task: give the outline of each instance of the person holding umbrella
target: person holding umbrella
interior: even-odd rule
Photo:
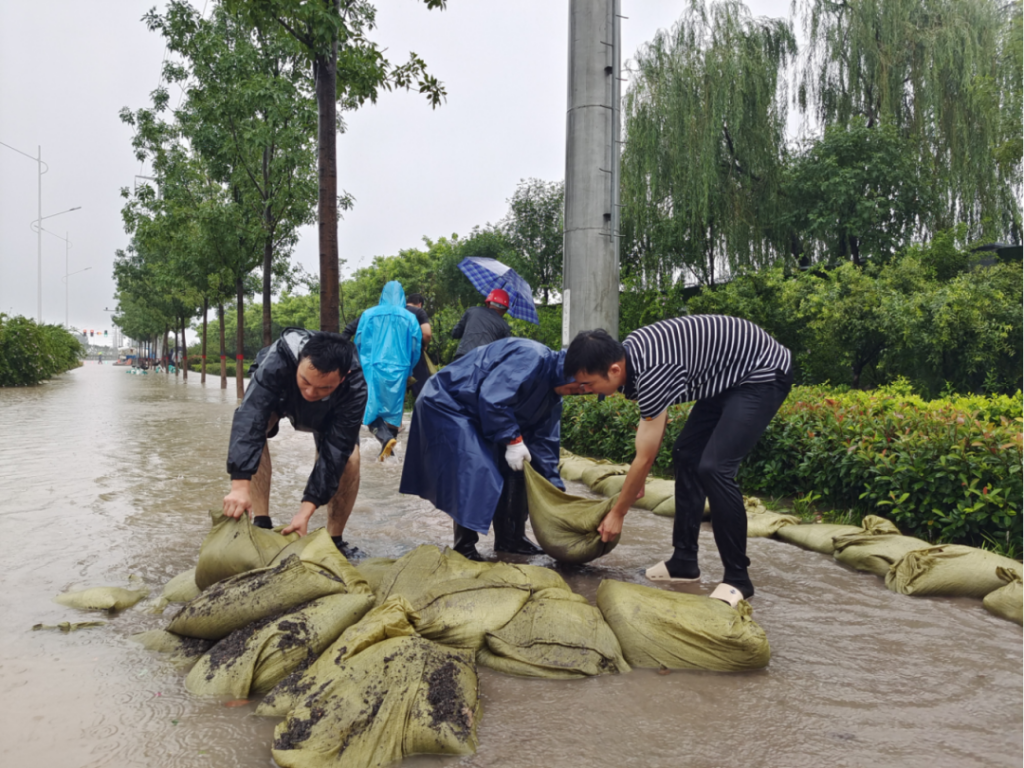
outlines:
[[[493,289],[487,295],[484,306],[470,307],[463,315],[459,322],[451,331],[452,338],[461,340],[453,360],[458,360],[473,349],[510,336],[511,332],[504,316],[509,307],[510,300],[507,292],[501,289]]]

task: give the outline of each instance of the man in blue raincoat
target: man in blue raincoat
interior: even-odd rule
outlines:
[[[454,549],[470,559],[482,560],[475,546],[479,534],[486,534],[493,521],[495,533],[494,551],[536,555],[541,551],[525,537],[526,507],[523,462],[528,459],[536,471],[560,488],[565,489],[558,472],[562,395],[580,394],[581,387],[566,379],[563,372],[565,351],[556,352],[535,341],[510,337],[476,348],[429,378],[416,402],[399,491],[420,496],[454,518]]]
[[[362,312],[354,339],[367,384],[368,397],[363,421],[382,444],[381,460],[390,455],[395,444],[401,423],[407,380],[420,357],[422,334],[421,327],[415,316],[407,310],[404,290],[398,281],[390,281],[383,288],[379,305]]]

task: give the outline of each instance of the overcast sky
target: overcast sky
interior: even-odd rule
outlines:
[[[355,206],[338,226],[343,276],[379,256],[422,245],[422,238],[459,235],[502,218],[519,179],[559,180],[564,175],[568,0],[450,0],[446,12],[428,11],[417,0],[377,0],[378,28],[372,36],[398,62],[414,50],[448,89],[447,103],[433,111],[418,93],[384,93],[377,104],[346,115],[347,131],[338,142],[339,186],[356,197]],[[130,129],[117,119],[120,107],[143,108],[159,81],[165,44],[139,21],[154,0],[48,0],[0,0],[0,140],[32,158],[0,145],[0,312],[35,318],[37,310],[37,240],[29,225],[37,218],[37,146],[49,171],[42,176],[42,216],[47,217],[77,206],[82,209],[44,220],[42,259],[42,306],[44,322],[64,323],[66,307],[72,328],[111,329],[107,308],[115,308],[112,269],[115,251],[128,243],[121,223],[119,190],[151,171],[133,159]],[[622,0],[623,63],[660,28],[672,26],[687,0]],[[318,272],[316,232],[307,227],[293,257],[311,273]],[[755,0],[747,4],[755,15],[788,16],[789,0]],[[64,277],[69,272],[67,305]]]

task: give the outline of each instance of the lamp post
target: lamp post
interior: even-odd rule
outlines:
[[[42,325],[42,262],[41,235],[44,230],[68,243],[67,237],[61,238],[60,236],[46,230],[41,226],[41,222],[46,219],[52,218],[70,212],[80,210],[82,206],[77,206],[66,210],[43,217],[43,216],[32,222],[31,227],[38,234],[38,293],[37,322]],[[66,250],[66,262],[67,260],[67,248]]]
[[[67,259],[66,261],[66,272],[64,277],[62,280],[66,286],[66,315],[65,328],[69,328],[68,316],[69,316],[68,308],[69,304],[68,299],[69,287],[68,289],[69,284],[68,277],[90,270],[92,267],[87,267],[70,274],[67,271]]]

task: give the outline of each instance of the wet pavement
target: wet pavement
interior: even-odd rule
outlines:
[[[221,700],[198,700],[183,691],[183,671],[126,639],[133,633],[165,626],[168,617],[145,612],[145,602],[116,616],[73,611],[51,601],[61,591],[92,586],[148,586],[155,597],[168,579],[193,565],[210,517],[229,487],[224,463],[235,397],[233,381],[222,391],[217,379],[127,375],[126,369],[92,363],[36,388],[0,389],[0,756],[0,765],[33,768],[271,766],[270,743],[276,721],[253,717],[254,703],[230,708]],[[753,539],[749,547],[755,585],[754,618],[766,629],[773,655],[768,669],[744,674],[636,671],[628,675],[573,681],[534,681],[480,671],[484,709],[478,754],[463,758],[414,757],[404,766],[635,766],[647,768],[894,766],[921,768],[1022,765],[1022,628],[991,616],[975,600],[914,598],[888,592],[879,578],[847,569],[830,558],[767,539]],[[397,556],[422,543],[450,543],[451,520],[422,501],[397,494],[402,455],[383,465],[367,459],[375,443],[366,433],[361,490],[346,537],[373,556]],[[643,582],[641,570],[668,555],[671,521],[635,509],[627,518],[622,543],[612,554],[584,568],[559,569],[574,589],[592,599],[602,578]],[[312,439],[285,426],[271,444],[275,470],[271,509],[276,523],[292,517],[314,458]],[[709,532],[703,532],[701,562],[706,582],[675,589],[709,593],[722,570]],[[32,625],[104,619],[109,624],[66,634]],[[540,556],[529,563],[554,565]],[[490,537],[480,547],[490,556]],[[322,509],[312,525],[324,524]]]

